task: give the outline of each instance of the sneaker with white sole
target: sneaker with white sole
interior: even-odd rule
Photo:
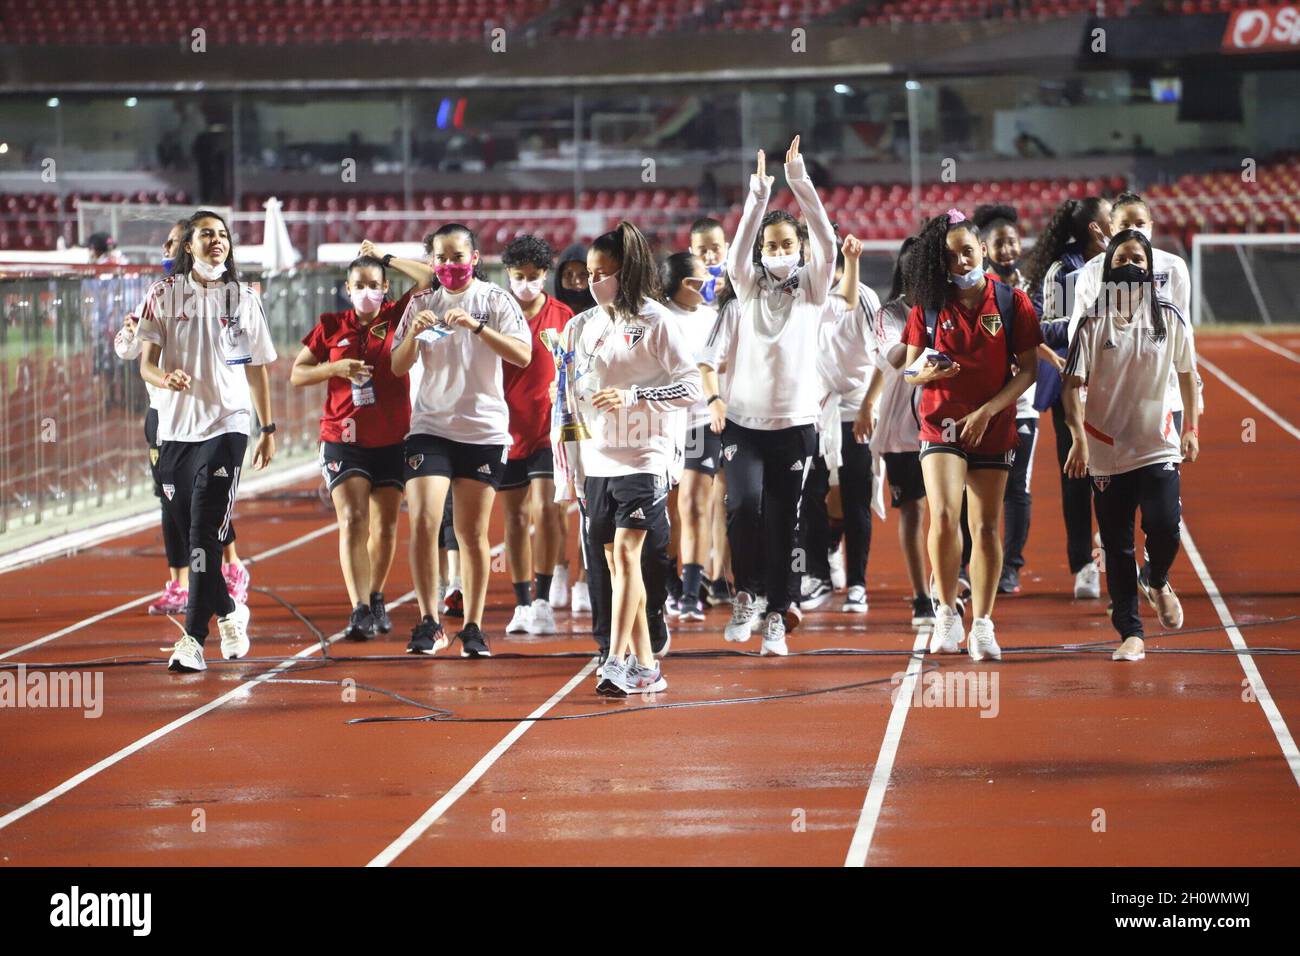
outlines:
[[[754,615],[750,623],[750,632],[754,634],[758,632],[766,615],[768,604],[768,599],[764,596],[759,596],[754,599]]]
[[[930,596],[924,595],[915,595],[912,600],[912,614],[911,625],[918,628],[931,627],[935,624],[935,610],[936,604]]]
[[[532,614],[532,605],[516,605],[512,617],[504,631],[508,634],[528,633]]]
[[[964,628],[960,616],[954,608],[946,605],[936,604],[934,627],[930,641],[929,650],[930,654],[959,654],[960,645],[964,639]]]
[[[624,670],[624,679],[622,685],[628,693],[653,693],[666,690],[668,685],[662,674],[661,666],[655,661],[653,667],[641,664],[633,654],[628,660]]]
[[[597,693],[603,696],[617,698],[624,698],[629,694],[626,686],[628,661],[611,657],[606,660],[600,670],[600,676],[596,688]]]
[[[591,614],[591,606],[588,586],[587,582],[575,582],[571,588],[571,614]]]
[[[568,574],[568,567],[564,565],[556,565],[553,569],[552,581],[547,599],[552,607],[562,609],[568,607],[570,600],[570,590]]]
[[[1150,583],[1147,568],[1139,568],[1138,586],[1154,610],[1161,625],[1167,629],[1176,629],[1183,627],[1184,617],[1181,603],[1168,579],[1162,588],[1156,589]]]
[[[222,563],[222,575],[229,595],[236,603],[243,604],[247,602],[249,586],[251,585],[251,576],[243,562]]]
[[[681,613],[681,600],[670,593],[666,599],[664,608],[666,615],[674,617],[679,617]]]
[[[449,640],[440,621],[434,621],[433,616],[426,615],[413,628],[411,637],[406,647],[406,653],[418,653],[432,656],[449,645]]]
[[[549,635],[557,633],[554,612],[550,603],[546,600],[539,598],[533,602],[531,609],[531,616],[527,626],[527,632],[532,635]]]
[[[830,575],[830,584],[834,590],[843,590],[846,586],[846,571],[843,551],[837,548],[829,553],[828,560]]]
[[[234,610],[226,617],[218,619],[218,627],[221,637],[222,657],[229,660],[242,658],[249,652],[250,646],[247,629],[251,615],[247,605],[237,603]]]
[[[1096,599],[1100,597],[1100,571],[1096,562],[1089,562],[1076,573],[1073,592],[1076,599]]]
[[[702,622],[706,620],[706,617],[698,597],[684,596],[682,601],[680,619],[684,622]]]
[[[858,585],[849,588],[844,602],[841,608],[841,612],[864,614],[868,613],[868,602],[865,587]]]
[[[172,672],[201,672],[207,669],[204,653],[204,647],[197,639],[189,635],[184,635],[175,644],[168,661],[168,670]]]
[[[757,609],[754,599],[749,593],[741,591],[737,593],[732,602],[732,616],[724,630],[724,639],[733,642],[745,642],[749,640]]]
[[[783,614],[775,611],[765,616],[763,624],[763,635],[761,651],[761,656],[787,656],[789,652],[786,640],[786,626]]]
[[[163,593],[158,599],[148,606],[148,615],[178,615],[186,613],[188,602],[188,589],[180,584],[178,580],[169,580],[165,586]]]
[[[806,578],[806,582],[800,597],[800,606],[808,610],[817,609],[828,602],[832,596],[833,590],[830,582],[819,578],[810,576]]]
[[[1145,658],[1145,647],[1143,637],[1136,635],[1129,635],[1112,654],[1112,661],[1139,662]]]
[[[968,652],[972,661],[980,661],[986,659],[1001,660],[1002,655],[1001,650],[995,639],[994,625],[989,617],[977,618],[973,621],[970,636],[968,642]]]

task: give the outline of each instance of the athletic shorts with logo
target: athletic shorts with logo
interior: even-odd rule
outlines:
[[[1010,472],[1014,463],[1015,453],[1014,447],[1003,453],[982,455],[970,453],[956,443],[922,441],[919,456],[922,460],[930,454],[951,454],[958,455],[966,461],[968,471],[979,470],[1002,470]]]
[[[523,487],[536,479],[553,479],[554,473],[553,453],[550,445],[544,445],[527,457],[507,460],[499,490],[505,490]]]
[[[468,444],[428,434],[418,433],[407,436],[404,446],[405,456],[405,477],[407,481],[420,477],[439,476],[451,478],[469,478],[487,483],[495,489],[499,487],[505,470],[508,446],[500,444]]]
[[[372,488],[387,487],[403,488],[405,467],[405,444],[401,443],[371,448],[359,446],[353,443],[326,442],[321,442],[319,461],[324,479],[331,491],[340,482],[348,478],[360,476],[368,480]]]
[[[586,501],[587,533],[592,543],[601,546],[613,542],[617,528],[648,530],[667,520],[666,504],[669,490],[667,476],[639,473],[608,477],[587,476],[585,485]]]
[[[926,493],[919,452],[900,452],[883,454],[891,499],[891,507],[900,508],[908,502],[925,499]]]
[[[721,466],[722,458],[722,436],[712,431],[711,427],[707,423],[687,431],[685,450],[685,469],[711,476],[716,475]]]

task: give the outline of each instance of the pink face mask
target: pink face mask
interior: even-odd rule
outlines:
[[[365,288],[359,288],[351,292],[349,296],[356,312],[360,314],[369,314],[377,311],[385,298],[382,290]]]
[[[448,289],[459,289],[470,281],[473,275],[473,265],[468,263],[444,263],[433,266],[435,273],[440,283]]]
[[[602,306],[608,306],[616,299],[620,286],[618,275],[614,274],[606,277],[589,285],[589,290],[598,304]]]

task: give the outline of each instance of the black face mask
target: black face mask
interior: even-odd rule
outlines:
[[[575,315],[592,308],[596,305],[594,298],[588,290],[578,290],[566,289],[561,286],[556,292],[556,297],[573,311]]]
[[[990,260],[992,268],[996,275],[1006,283],[1014,279],[1016,271],[1016,264],[1013,264],[1005,266]]]
[[[1132,283],[1147,282],[1150,278],[1149,271],[1135,264],[1131,263],[1112,268],[1110,277],[1113,282]]]

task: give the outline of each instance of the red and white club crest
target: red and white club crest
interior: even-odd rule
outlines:
[[[732,461],[738,447],[734,444],[724,447],[723,452],[724,458],[728,461]]]
[[[1094,476],[1093,479],[1094,484],[1098,492],[1104,493],[1111,480],[1109,476]]]
[[[340,471],[341,465],[341,461],[328,461],[327,464],[327,468],[331,471],[337,473]]]
[[[417,454],[407,457],[407,463],[413,471],[418,471],[424,459],[424,454]]]
[[[632,326],[624,329],[622,334],[627,348],[631,350],[644,336],[645,332],[645,328],[641,326]]]
[[[175,491],[175,484],[163,484],[162,489],[165,496],[169,501],[174,499]]]

